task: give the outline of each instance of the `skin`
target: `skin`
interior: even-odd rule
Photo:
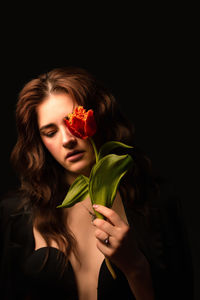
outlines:
[[[123,271],[129,283],[131,289],[135,296],[139,300],[154,300],[154,292],[153,288],[152,283],[151,273],[149,265],[145,257],[138,248],[135,240],[128,224],[124,222],[120,216],[113,210],[101,205],[93,205],[94,209],[105,216],[106,220],[99,219],[95,219],[93,223],[97,228],[95,235],[98,240],[97,245],[98,249],[116,265]],[[102,242],[105,238],[105,236],[109,236],[109,245],[104,245],[106,244]]]
[[[56,160],[66,169],[66,179],[69,184],[73,182],[78,175],[82,174],[86,176],[90,176],[89,175],[91,168],[95,162],[95,157],[94,153],[93,148],[89,140],[83,140],[72,135],[65,125],[64,118],[75,109],[73,108],[77,105],[68,94],[52,94],[47,98],[37,107],[38,123],[39,128],[42,140],[45,146]],[[76,156],[66,159],[66,155],[74,150],[81,151],[83,155]]]
[[[37,107],[38,125],[43,143],[48,150],[58,163],[62,165],[66,171],[66,179],[69,184],[72,184],[76,177],[81,174],[89,176],[91,169],[95,162],[95,156],[92,145],[89,140],[83,140],[72,135],[64,123],[64,118],[73,111],[76,104],[68,94],[52,94],[47,98]],[[94,228],[94,236],[96,239],[96,246],[103,255],[107,257],[121,269],[124,273],[134,294],[138,300],[154,299],[149,265],[145,257],[139,250],[136,242],[128,224],[121,216],[123,210],[119,209],[118,213],[113,209],[98,205],[93,208],[105,216],[105,220],[95,218],[93,222]],[[44,242],[41,238],[40,234],[34,229],[37,237],[36,248],[44,247]],[[66,155],[75,150],[81,151],[80,153],[71,157],[66,160]],[[109,235],[109,245],[105,245],[104,241]],[[70,209],[80,208],[81,202]],[[92,209],[90,200],[88,208]],[[86,225],[88,222],[88,213],[87,220],[84,221]],[[82,227],[84,228],[84,223],[82,223]]]

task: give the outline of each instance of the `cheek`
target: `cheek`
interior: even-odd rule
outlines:
[[[44,138],[42,139],[43,141],[44,146],[48,149],[47,150],[53,155],[55,155],[57,149],[56,148],[56,143],[49,139],[48,140]]]

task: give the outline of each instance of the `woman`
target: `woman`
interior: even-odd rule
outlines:
[[[70,299],[92,300],[99,299],[136,299],[141,300],[164,299],[167,294],[172,300],[180,293],[179,279],[175,285],[170,272],[169,262],[164,249],[165,243],[162,227],[161,213],[158,200],[160,191],[152,175],[150,162],[134,143],[134,130],[132,125],[122,114],[112,94],[87,71],[77,68],[60,68],[41,75],[27,83],[20,92],[16,110],[16,118],[18,133],[18,139],[11,155],[11,160],[20,180],[20,186],[17,196],[6,198],[1,201],[3,247],[2,252],[2,293],[6,299],[41,299],[61,296]],[[134,165],[122,179],[112,208],[101,206],[93,207],[89,197],[69,208],[56,208],[62,202],[70,186],[80,174],[88,176],[95,162],[95,153],[89,139],[81,139],[72,134],[67,127],[64,120],[78,106],[83,106],[86,110],[93,109],[97,127],[97,131],[93,138],[98,150],[106,142],[112,140],[123,142],[135,147],[128,152],[134,158]],[[105,256],[109,259],[118,278],[113,279],[105,265]],[[104,221],[95,217],[94,210],[104,215]],[[182,256],[181,256],[178,273],[182,274]],[[115,153],[122,153],[122,149],[117,149]],[[182,295],[187,294],[186,289]],[[180,278],[180,284],[184,283]]]

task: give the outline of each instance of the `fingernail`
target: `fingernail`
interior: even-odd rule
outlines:
[[[98,208],[98,205],[97,204],[93,204],[93,208],[96,208],[94,209]]]

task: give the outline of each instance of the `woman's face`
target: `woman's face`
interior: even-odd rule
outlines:
[[[73,100],[69,94],[61,93],[63,94],[53,94],[49,97],[45,99],[42,103],[38,105],[37,109],[38,123],[40,133],[43,143],[58,163],[63,166],[66,170],[67,178],[68,183],[71,184],[78,175],[82,174],[86,176],[89,176],[91,168],[95,162],[95,156],[92,145],[88,139],[84,140],[73,136],[67,128],[64,122],[64,117],[73,112],[74,108],[77,104]]]

